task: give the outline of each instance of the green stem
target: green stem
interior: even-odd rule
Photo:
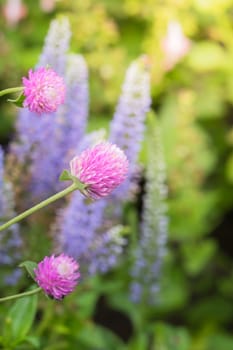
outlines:
[[[17,299],[25,297],[39,293],[42,289],[43,288],[39,287],[34,289],[33,290],[22,293],[17,294],[1,298],[0,297],[0,302],[3,302],[15,299]]]
[[[15,88],[11,88],[5,89],[0,91],[0,96],[1,96],[12,93],[18,92],[22,92],[24,88],[22,87],[13,87]]]
[[[20,221],[35,212],[53,202],[74,191],[78,189],[81,191],[84,189],[85,185],[81,184],[83,183],[74,182],[72,185],[65,189],[59,192],[45,200],[39,203],[31,208],[27,210],[0,226],[0,231],[2,231],[12,225]]]
[[[47,328],[48,330],[51,326],[51,321],[54,315],[53,316],[54,304],[51,299],[46,303],[46,307],[44,310],[43,316],[38,325],[36,331],[36,335],[40,337],[46,329]]]

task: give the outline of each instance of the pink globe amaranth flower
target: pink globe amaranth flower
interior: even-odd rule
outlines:
[[[49,257],[46,256],[38,265],[34,271],[35,275],[35,279],[38,284],[44,291],[47,295],[55,299],[60,300],[64,297],[72,292],[77,285],[80,274],[78,271],[79,267],[78,263],[72,258],[62,253],[58,256],[53,255]]]
[[[53,69],[49,68],[42,67],[34,71],[30,70],[27,78],[23,77],[22,82],[23,80],[24,93],[25,99],[23,103],[24,107],[28,107],[30,111],[38,114],[47,113],[51,113],[56,111],[59,105],[63,104],[65,99],[65,86],[63,78],[57,75],[57,74]]]
[[[166,36],[163,39],[161,44],[163,52],[164,52],[164,67],[167,71],[172,69],[190,50],[191,46],[191,42],[184,34],[181,26],[179,22],[175,21],[170,21],[168,24]]]
[[[25,4],[23,4],[22,0],[7,0],[5,5],[3,7],[3,14],[9,26],[12,27],[16,26],[20,20],[21,20],[26,16],[28,12],[27,8]]]
[[[55,4],[56,0],[40,0],[40,5],[41,9],[45,12],[50,12],[54,10],[55,6]]]
[[[115,145],[108,142],[101,142],[93,147],[85,150],[78,156],[72,159],[70,163],[71,175],[77,177],[79,181],[86,185],[85,194],[94,200],[108,195],[119,185],[125,180],[128,170],[128,161],[123,151]]]

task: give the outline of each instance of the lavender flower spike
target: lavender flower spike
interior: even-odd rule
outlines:
[[[71,194],[69,204],[64,208],[59,210],[56,221],[53,227],[54,236],[56,237],[55,248],[56,253],[62,251],[78,260],[82,266],[82,274],[87,272],[91,257],[90,247],[95,239],[96,232],[102,226],[103,214],[107,204],[106,200],[104,199],[97,201],[87,203],[86,199],[83,195],[82,197],[78,191]],[[86,135],[82,140],[78,148],[78,153],[82,152],[86,149],[104,141],[104,130],[100,130]],[[94,258],[92,262],[94,265]]]
[[[86,252],[86,258],[88,258],[88,269],[90,275],[94,275],[98,273],[105,273],[115,266],[119,261],[119,259],[122,254],[124,246],[127,244],[127,239],[123,237],[124,229],[123,225],[118,225],[112,227],[107,231],[101,234],[96,234],[87,251]]]
[[[88,71],[86,63],[84,59],[81,55],[72,54],[67,57],[67,66],[65,78],[66,88],[66,101],[58,110],[53,118],[53,124],[45,131],[40,129],[41,139],[34,148],[33,153],[33,160],[30,168],[32,176],[30,192],[38,198],[44,197],[62,189],[64,184],[58,181],[60,175],[63,169],[69,167],[69,161],[77,154],[77,150],[85,132],[88,116],[89,102],[88,79]]]
[[[125,153],[129,161],[129,174],[126,180],[113,194],[120,199],[127,199],[127,197],[130,193],[131,187],[134,183],[133,179],[136,171],[137,171],[137,162],[144,134],[145,122],[146,114],[149,110],[151,101],[150,94],[150,78],[148,57],[144,55],[137,60],[133,62],[127,70],[125,80],[122,89],[122,93],[117,106],[110,129],[110,141],[119,146]]]
[[[65,78],[66,88],[67,86],[66,102],[58,116],[58,128],[57,132],[60,136],[60,141],[59,146],[64,152],[64,163],[63,168],[67,167],[68,163],[75,155],[79,146],[80,142],[82,142],[84,136],[87,124],[89,111],[89,94],[88,71],[87,63],[82,55],[74,54],[69,54],[67,58],[67,65]]]
[[[17,159],[22,163],[31,160],[30,157],[35,144],[42,144],[50,138],[53,132],[54,122],[54,117],[52,121],[50,115],[43,116],[43,119],[38,119],[36,114],[26,109],[20,109],[19,116],[17,120],[16,130],[17,134],[17,144],[16,142],[11,145],[11,152],[16,155]],[[67,55],[71,34],[68,20],[65,18],[61,18],[58,20],[52,20],[48,33],[45,39],[45,42],[43,50],[36,68],[49,66],[59,75],[63,77],[65,72]]]
[[[143,136],[145,117],[150,105],[150,81],[147,58],[143,56],[136,61],[132,63],[127,72],[120,99],[110,129],[110,141],[117,145],[124,150],[129,162],[129,169],[127,177],[112,193],[110,197],[106,197],[97,202],[87,203],[84,197],[80,196],[78,192],[73,193],[67,207],[60,211],[56,228],[59,232],[58,239],[58,250],[62,250],[83,262],[82,266],[85,266],[89,274],[104,273],[118,263],[126,238],[122,238],[116,239],[118,219],[122,210],[122,201],[126,199],[132,187],[136,187],[134,179],[136,164]],[[86,147],[84,139],[79,147],[81,151],[89,146],[88,141]],[[111,212],[111,216],[109,218],[109,208]],[[114,208],[110,205],[114,202]],[[117,218],[115,215],[117,211]]]
[[[60,300],[73,291],[77,284],[80,274],[78,271],[79,267],[78,263],[72,258],[64,254],[60,254],[59,256],[54,256],[46,257],[40,262],[35,270],[35,279],[39,286],[43,289],[46,294],[55,299]]]
[[[82,152],[81,155],[74,158],[70,161],[71,174],[79,179],[79,181],[86,185],[85,194],[93,199],[98,199],[108,195],[125,180],[128,169],[128,161],[123,151],[115,145],[108,142],[103,142]]]
[[[166,247],[168,232],[168,218],[166,213],[167,209],[165,202],[167,194],[167,188],[165,184],[166,177],[165,162],[164,162],[160,131],[156,125],[156,129],[148,139],[148,161],[146,177],[146,194],[144,198],[143,218],[141,228],[141,235],[139,243],[134,252],[134,264],[131,271],[133,281],[131,285],[131,299],[135,302],[144,301],[152,303],[156,303],[156,297],[160,289],[160,284],[161,270],[164,256],[166,251]]]
[[[19,227],[17,223],[8,229],[1,233],[0,238],[0,265],[1,263],[0,280],[1,280],[0,287],[6,285],[15,285],[17,282],[21,274],[21,269],[15,269],[12,273],[12,267],[17,265],[21,258],[21,250],[23,243],[19,231]],[[11,184],[4,180],[4,167],[3,163],[4,159],[2,148],[0,148],[0,222],[2,223],[11,217],[15,216],[14,207],[13,193]]]
[[[65,16],[60,18],[52,21],[50,25],[48,33],[46,37],[44,46],[43,51],[39,59],[37,66],[37,68],[40,67],[50,66],[55,70],[58,75],[64,76],[65,72],[66,62],[66,55],[69,48],[69,44],[71,35],[70,27],[68,19]]]

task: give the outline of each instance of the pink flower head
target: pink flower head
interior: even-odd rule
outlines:
[[[174,21],[170,21],[168,25],[167,32],[166,36],[163,38],[162,43],[162,49],[165,55],[165,59],[164,64],[166,70],[169,70],[173,68],[189,51],[191,46],[191,42],[183,33],[182,27],[181,26],[179,22]]]
[[[68,294],[72,292],[77,285],[80,274],[78,271],[79,267],[78,263],[72,258],[63,254],[58,255],[60,256],[54,256],[46,257],[40,262],[35,270],[35,279],[38,284],[44,291],[48,295],[55,299],[60,300]]]
[[[25,99],[24,102],[24,107],[28,107],[30,111],[38,114],[55,112],[60,104],[64,103],[65,97],[65,86],[63,78],[57,75],[53,69],[49,68],[42,67],[33,72],[31,69],[29,72],[29,77],[27,78],[23,77],[22,81],[23,81]]]
[[[3,14],[6,20],[8,25],[13,27],[13,26],[17,25],[17,23],[27,15],[27,8],[22,2],[22,0],[7,0],[6,4],[3,8]]]
[[[116,187],[122,183],[126,176],[128,169],[128,161],[123,151],[115,145],[108,142],[102,142],[82,152],[81,155],[74,158],[70,161],[71,174],[79,179],[79,181],[87,186],[85,190],[87,195],[93,199],[98,199],[106,196],[112,192]]]
[[[42,10],[46,12],[50,12],[54,10],[55,6],[55,0],[40,0],[40,6]]]

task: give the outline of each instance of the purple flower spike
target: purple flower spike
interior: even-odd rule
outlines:
[[[35,279],[39,286],[43,289],[46,294],[55,299],[60,300],[64,297],[72,292],[77,285],[80,274],[78,271],[79,267],[78,263],[72,258],[63,254],[58,255],[60,256],[54,256],[46,257],[40,262],[35,270]]]
[[[63,78],[57,75],[57,74],[53,69],[41,67],[34,71],[30,70],[27,78],[23,77],[22,81],[23,81],[24,92],[25,98],[24,103],[24,107],[28,107],[29,110],[38,114],[55,112],[60,104],[63,104],[65,99],[65,86]]]
[[[115,145],[108,142],[102,142],[91,148],[87,149],[81,153],[81,155],[74,158],[70,161],[71,174],[79,179],[84,184],[87,186],[85,190],[87,195],[93,199],[98,199],[108,195],[120,184],[125,180],[128,169],[128,161],[123,151]]]

